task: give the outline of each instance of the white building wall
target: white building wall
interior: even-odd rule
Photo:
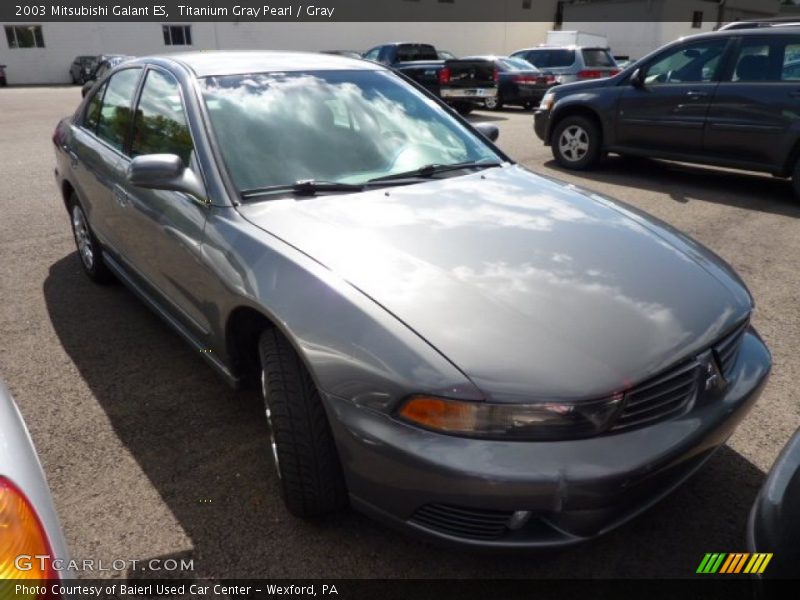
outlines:
[[[164,46],[161,23],[96,23],[42,23],[45,48],[8,49],[4,32],[0,38],[0,64],[5,64],[9,84],[41,84],[70,83],[68,71],[74,56],[106,53],[141,55],[187,50],[246,49],[303,50],[313,51],[338,49],[363,51],[381,43],[393,41],[413,41],[428,42],[459,55],[490,53],[508,53],[520,48],[543,43],[552,23],[532,22],[497,23],[398,22],[394,23],[264,23],[248,22],[192,23],[192,47]],[[173,24],[189,24],[177,21]]]

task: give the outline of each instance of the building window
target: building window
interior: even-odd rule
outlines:
[[[450,3],[450,4],[454,3],[454,0],[438,0],[439,3]]]
[[[42,28],[40,25],[14,25],[12,26],[5,26],[5,30],[9,48],[13,49],[22,48],[45,48],[43,37]]]
[[[692,18],[692,23],[691,28],[701,28],[703,21],[703,11],[694,11]]]
[[[192,45],[191,29],[191,25],[162,25],[164,44],[168,46],[188,46]]]

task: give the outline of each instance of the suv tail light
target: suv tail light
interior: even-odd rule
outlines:
[[[588,69],[586,70],[582,70],[577,73],[578,79],[588,79],[601,78],[605,76],[604,72],[597,70]]]
[[[443,67],[439,72],[438,77],[438,81],[440,85],[445,85],[449,83],[451,76],[451,70],[447,67]]]
[[[620,69],[616,68],[614,68],[609,72],[609,76],[614,76],[620,73]]]
[[[519,84],[528,85],[532,85],[541,82],[543,82],[544,78],[533,75],[516,75],[512,77],[512,81]]]
[[[493,81],[495,82],[499,82],[500,77],[500,73],[498,69],[495,67],[493,70]]]
[[[26,497],[13,483],[4,477],[0,477],[0,540],[0,579],[18,579],[37,580],[56,579],[57,575],[48,560],[44,566],[35,556],[46,556],[52,558],[52,551],[43,527],[35,510]],[[26,555],[25,570],[19,569],[16,563],[21,555]]]

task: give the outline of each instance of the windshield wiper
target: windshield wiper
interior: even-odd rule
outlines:
[[[485,169],[503,166],[501,162],[476,162],[466,162],[450,164],[430,164],[410,171],[392,174],[371,179],[366,184],[403,179],[414,178],[429,178],[436,174],[451,171],[465,169]]]
[[[248,189],[241,192],[241,197],[244,199],[274,194],[290,192],[296,195],[305,196],[313,196],[319,193],[352,192],[364,191],[365,186],[362,184],[355,184],[327,181],[311,180],[299,180],[291,184],[269,186],[261,188]]]

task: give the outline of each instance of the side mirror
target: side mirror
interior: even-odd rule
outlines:
[[[498,139],[499,135],[499,128],[493,124],[487,123],[479,123],[474,125],[475,129],[481,133],[485,137],[494,142]]]
[[[646,85],[645,76],[645,71],[641,68],[635,69],[630,78],[629,81],[632,86],[639,89],[643,89]]]
[[[208,199],[204,185],[191,168],[185,167],[181,158],[174,154],[151,154],[136,157],[131,162],[127,171],[127,180],[135,186],[150,189],[166,190],[182,192],[192,196],[204,202]]]

